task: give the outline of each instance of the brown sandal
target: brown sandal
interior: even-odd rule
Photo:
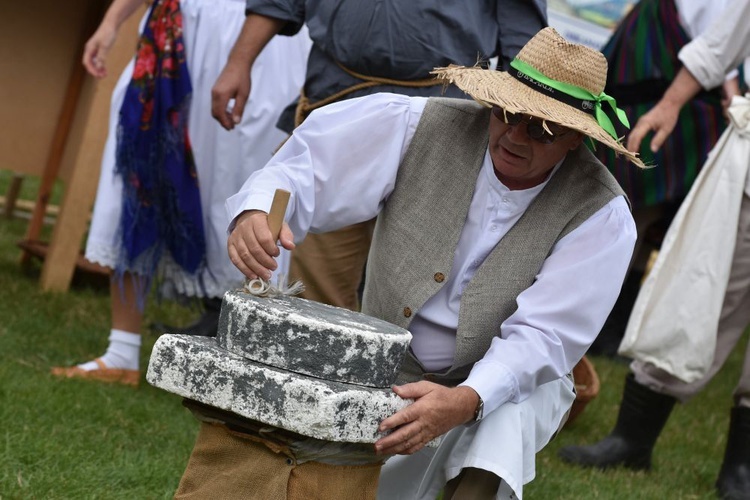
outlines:
[[[84,370],[78,366],[68,367],[54,367],[50,370],[52,375],[64,378],[74,378],[89,379],[109,383],[118,383],[135,387],[139,386],[140,378],[140,374],[139,370],[132,370],[112,368],[108,368],[99,357],[94,360],[97,364],[99,369],[89,370]]]

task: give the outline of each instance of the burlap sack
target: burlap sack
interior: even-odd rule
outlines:
[[[175,499],[189,499],[302,500],[322,499],[329,500],[358,498],[375,500],[381,463],[353,466],[331,465],[313,461],[298,464],[288,448],[252,435],[232,431],[223,425],[203,422],[185,472],[175,494]]]

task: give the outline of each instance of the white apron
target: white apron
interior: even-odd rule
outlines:
[[[181,0],[186,54],[193,89],[188,128],[198,173],[205,232],[207,265],[202,277],[207,297],[221,297],[225,291],[242,284],[243,276],[231,263],[227,254],[227,218],[224,205],[226,199],[236,193],[252,172],[264,166],[276,148],[287,136],[274,126],[281,110],[296,98],[304,81],[307,58],[311,44],[305,28],[294,37],[275,36],[257,59],[252,70],[252,91],[241,123],[231,131],[224,130],[211,116],[211,89],[224,65],[245,20],[245,0]],[[121,250],[116,238],[121,209],[122,191],[120,178],[114,175],[116,130],[119,111],[134,68],[132,60],[122,74],[113,92],[110,113],[109,133],[104,151],[100,181],[86,248],[87,259],[107,267],[113,267]],[[166,263],[165,276],[180,294],[202,295],[200,287],[173,264]],[[284,257],[279,259],[279,272],[287,272],[289,255],[285,252]]]

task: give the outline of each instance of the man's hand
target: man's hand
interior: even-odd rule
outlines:
[[[627,149],[633,152],[638,152],[642,141],[649,132],[653,130],[654,134],[650,144],[650,150],[654,153],[658,151],[676,126],[680,107],[661,100],[657,105],[639,119],[629,135],[627,142]]]
[[[249,210],[237,217],[236,224],[228,239],[228,253],[231,261],[248,279],[260,278],[268,280],[277,266],[275,258],[280,252],[272,235],[269,227],[267,213],[257,210]],[[284,222],[279,235],[279,241],[284,248],[290,250],[294,249],[293,235],[287,224]]]
[[[212,100],[211,112],[213,117],[227,130],[232,130],[241,120],[251,89],[251,70],[257,57],[268,43],[285,25],[286,21],[253,13],[249,13],[245,18],[241,31],[231,51],[225,66],[213,87],[211,92]],[[226,109],[234,98],[234,104],[231,110]]]
[[[478,394],[471,388],[464,386],[448,388],[441,385],[425,381],[392,387],[395,393],[405,399],[416,399],[413,404],[382,421],[379,427],[379,432],[394,431],[374,444],[376,453],[384,455],[399,454],[412,454],[420,450],[430,441],[456,427],[472,420],[479,400]]]
[[[214,85],[211,91],[212,104],[211,109],[212,116],[227,130],[231,130],[241,121],[245,106],[249,97],[251,89],[250,66],[230,57]],[[233,108],[229,109],[230,100],[234,100]]]
[[[655,132],[650,145],[651,152],[655,152],[659,150],[676,125],[680,109],[701,90],[701,86],[697,79],[683,65],[662,98],[651,110],[640,118],[631,132],[627,141],[627,150],[638,153],[642,140],[649,131]]]

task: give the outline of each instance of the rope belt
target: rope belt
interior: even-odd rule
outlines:
[[[345,67],[341,63],[336,62],[339,68],[354,78],[362,81],[346,88],[328,97],[313,103],[305,96],[304,87],[301,89],[299,101],[295,113],[295,127],[299,126],[312,111],[328,104],[339,100],[345,96],[359,90],[380,85],[389,85],[414,88],[418,88],[429,87],[444,84],[434,78],[429,78],[413,80],[401,80],[364,75],[353,71]]]

